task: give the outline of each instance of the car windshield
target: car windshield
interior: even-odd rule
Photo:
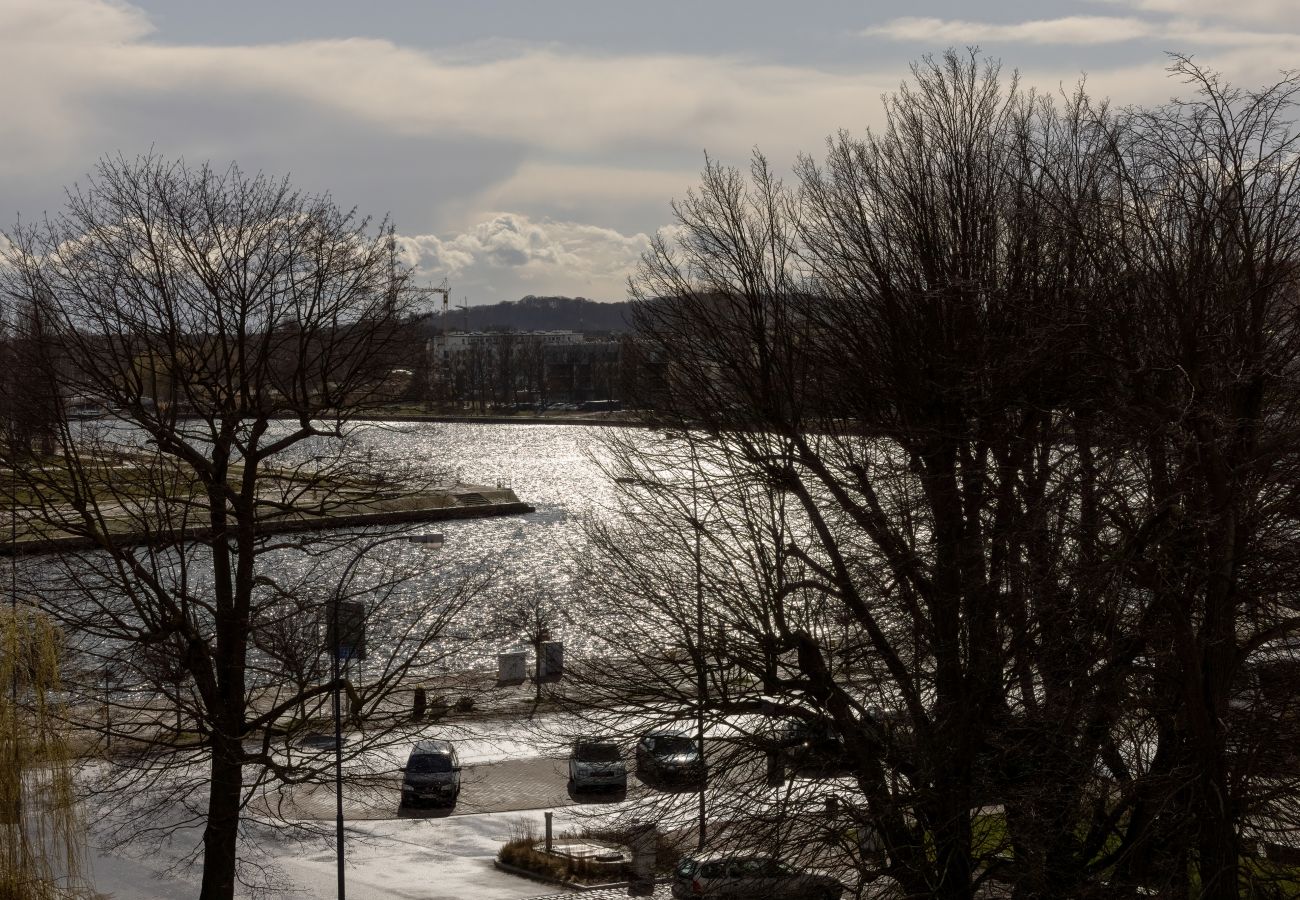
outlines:
[[[620,760],[620,755],[618,749],[615,745],[606,743],[581,743],[576,745],[574,755],[577,760],[588,762],[614,762]]]
[[[410,757],[407,766],[407,772],[426,773],[445,773],[453,771],[452,763],[449,757],[440,755],[423,755]]]
[[[689,738],[678,736],[661,736],[656,739],[654,746],[654,752],[661,755],[690,754],[695,753],[695,745]]]

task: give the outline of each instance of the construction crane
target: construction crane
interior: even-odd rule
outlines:
[[[447,306],[451,293],[451,286],[447,284],[447,279],[443,277],[442,284],[435,287],[420,287],[420,294],[442,294],[442,330],[447,330]]]
[[[431,411],[433,407],[433,397],[428,393],[436,387],[435,382],[445,383],[447,378],[446,365],[447,318],[449,305],[449,294],[450,290],[448,281],[445,277],[438,286],[418,288],[413,288],[414,292],[423,298],[430,294],[442,294],[442,303],[439,336],[427,338],[424,345],[424,355],[430,381],[426,388],[424,407],[426,412]],[[437,346],[439,340],[443,343],[441,364],[439,366]]]
[[[442,298],[441,319],[442,332],[446,334],[446,327],[449,304],[449,283],[445,277],[440,285],[435,287],[417,288],[415,292],[422,295],[431,294],[441,294]]]

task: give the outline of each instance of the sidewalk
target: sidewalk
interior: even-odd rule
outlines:
[[[431,821],[360,822],[348,825],[346,873],[348,900],[520,900],[555,889],[496,869],[493,864],[499,845],[509,840],[521,817],[517,815],[478,815]],[[158,852],[134,857],[91,851],[90,859],[96,891],[115,900],[191,900],[198,895],[198,870],[172,871],[187,841],[200,839],[197,830],[180,835],[182,841]],[[263,836],[257,865],[270,865],[273,888],[265,897],[334,898],[338,865],[331,841],[300,842],[289,834],[269,833]],[[243,886],[236,891],[238,900],[252,900],[258,895]],[[541,815],[527,817],[538,827]]]

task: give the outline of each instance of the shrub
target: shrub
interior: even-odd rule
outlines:
[[[591,883],[625,880],[632,874],[629,866],[623,865],[615,869],[607,865],[598,865],[586,860],[577,860],[549,854],[535,848],[541,838],[534,823],[520,820],[512,826],[510,839],[497,853],[500,862],[552,880]],[[631,844],[632,830],[628,828],[584,828],[564,832],[558,837],[624,846]],[[671,872],[683,854],[679,838],[659,833],[657,837],[656,870],[662,873]]]

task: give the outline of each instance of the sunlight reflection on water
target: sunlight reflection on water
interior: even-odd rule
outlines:
[[[496,653],[522,646],[521,633],[501,630],[501,612],[510,597],[539,590],[554,598],[560,611],[548,623],[553,639],[564,640],[566,653],[580,653],[594,644],[591,636],[612,623],[592,621],[590,612],[577,613],[570,584],[573,563],[586,549],[583,519],[610,504],[614,492],[593,458],[601,458],[603,428],[568,425],[514,425],[462,423],[379,423],[357,426],[356,437],[429,477],[450,475],[469,485],[510,486],[522,501],[536,507],[530,514],[422,523],[401,528],[401,533],[443,532],[446,542],[432,562],[421,547],[396,541],[367,554],[356,566],[354,587],[377,584],[399,573],[418,573],[385,600],[397,608],[375,607],[367,641],[382,657],[386,633],[413,617],[434,618],[439,607],[439,581],[454,582],[458,576],[491,573],[490,583],[479,602],[455,617],[440,644],[450,657],[435,667],[461,670],[494,666]],[[311,597],[336,584],[362,543],[320,556],[289,549],[261,557],[257,565],[283,588]],[[145,447],[138,430],[110,421],[93,425],[98,437],[131,447]],[[31,593],[41,595],[43,582],[52,572],[48,561],[32,560],[23,577]],[[189,572],[190,590],[202,590],[206,581],[201,552]],[[98,655],[113,644],[83,634]],[[69,554],[63,558],[72,572],[86,556]],[[310,445],[293,451],[300,457],[310,456]]]
[[[555,596],[562,611],[551,626],[552,638],[565,641],[567,652],[582,652],[599,626],[569,608],[571,563],[586,550],[583,518],[610,504],[614,492],[591,456],[600,458],[603,429],[570,425],[517,425],[458,423],[402,423],[362,428],[363,437],[419,466],[427,474],[453,473],[466,484],[511,486],[520,500],[535,507],[535,512],[523,515],[437,522],[414,530],[439,530],[446,536],[439,564],[451,572],[490,565],[496,572],[485,600],[459,619],[451,639],[463,638],[457,657],[461,668],[495,665],[495,654],[519,642],[503,635],[487,641],[503,599],[514,589],[536,587]],[[402,547],[403,558],[421,553],[415,547]]]

